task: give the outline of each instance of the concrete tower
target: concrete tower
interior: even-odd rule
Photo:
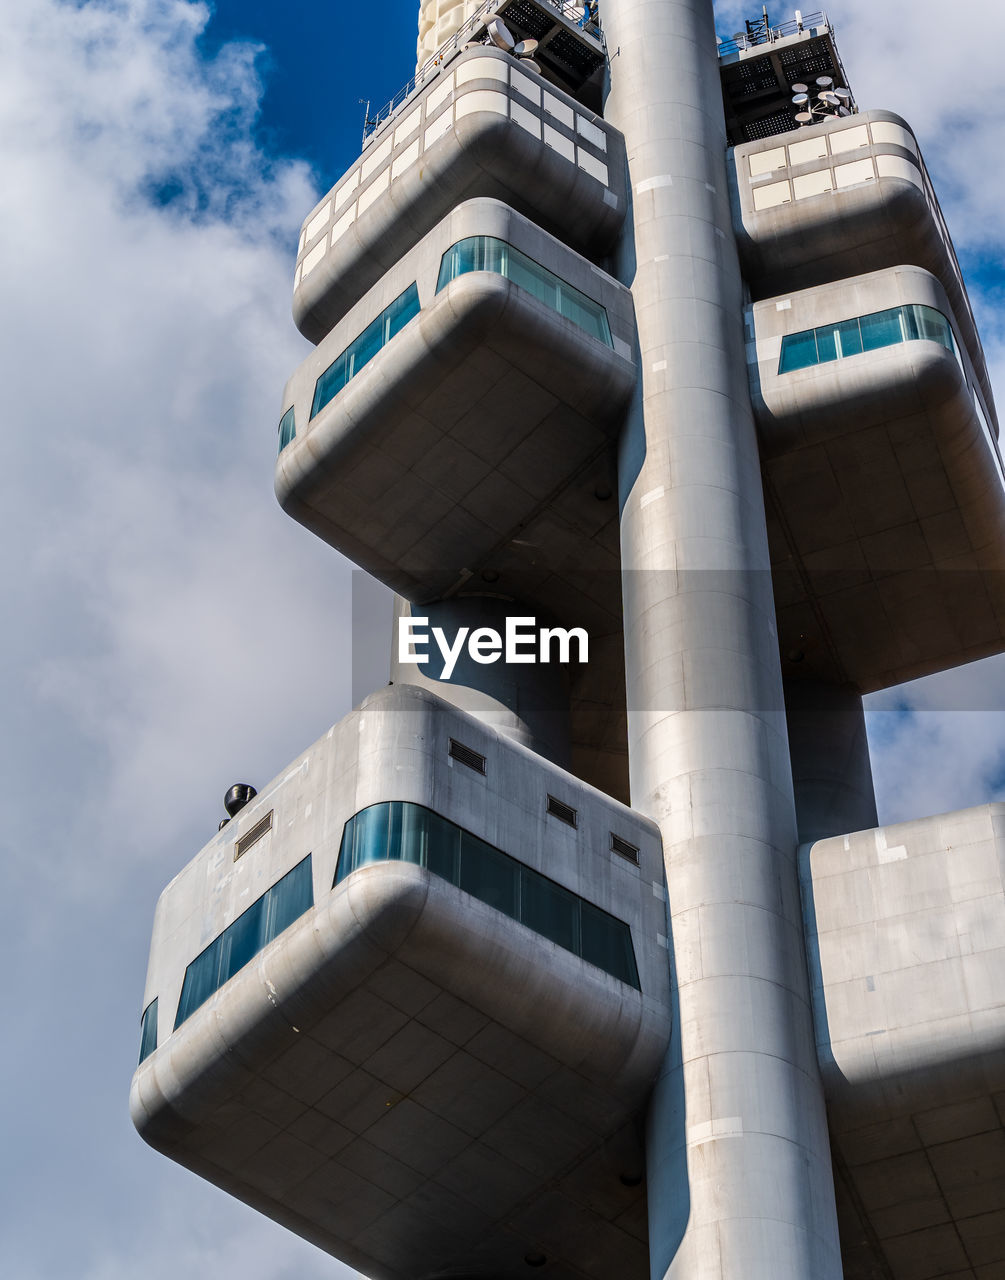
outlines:
[[[131,1115],[150,1144],[378,1280],[517,1280],[530,1272],[576,1280],[985,1280],[1005,1269],[1005,809],[997,805],[879,828],[862,713],[862,694],[1005,649],[1005,481],[984,357],[955,255],[914,133],[889,110],[859,110],[822,14],[771,26],[765,12],[732,39],[716,39],[710,1],[423,0],[415,83],[372,122],[360,157],[304,221],[294,276],[294,321],[316,345],[284,391],[275,490],[286,512],[396,593],[389,680],[263,789],[233,788],[226,823],[162,894],[156,914]]]

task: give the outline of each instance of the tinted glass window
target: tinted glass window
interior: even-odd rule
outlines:
[[[630,985],[641,989],[628,925],[432,811],[407,802],[377,804],[355,815],[345,824],[334,883],[337,887],[354,870],[370,862],[391,858],[419,865]]]
[[[413,316],[417,315],[420,309],[417,286],[413,283],[371,323],[340,355],[318,379],[311,409],[312,419],[341,391],[346,384],[363,369],[392,337],[396,335]]]
[[[265,946],[313,905],[311,859],[310,854],[245,911],[187,967],[175,1022],[175,1029],[230,978],[238,972]]]
[[[156,997],[147,1007],[142,1016],[141,1025],[141,1042],[139,1058],[140,1064],[157,1048],[157,1019],[158,1001]]]

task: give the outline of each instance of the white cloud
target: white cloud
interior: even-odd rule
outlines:
[[[305,166],[268,160],[252,141],[259,87],[253,47],[232,43],[206,63],[195,46],[208,10],[182,0],[29,1],[5,8],[0,57],[0,198],[5,446],[0,482],[0,560],[7,610],[0,646],[0,687],[6,726],[0,761],[10,797],[2,837],[6,871],[0,935],[17,994],[6,1017],[0,1089],[10,1105],[0,1197],[0,1272],[23,1280],[200,1277],[276,1280],[352,1274],[317,1251],[148,1151],[129,1127],[126,1105],[155,892],[216,828],[226,786],[239,778],[262,784],[348,708],[348,565],[281,514],[270,490],[283,383],[307,350],[288,317],[292,254],[301,217],[317,198]]]

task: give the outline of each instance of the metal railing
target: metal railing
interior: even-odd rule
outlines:
[[[823,27],[829,30],[830,26],[826,13],[820,11],[806,14],[788,22],[766,28],[762,31],[742,32],[727,40],[719,40],[718,51],[720,57],[741,51],[769,45],[781,39],[803,31]]]
[[[460,27],[416,72],[385,106],[373,115],[367,110],[362,139],[364,148],[370,137],[418,90],[437,74],[439,67],[462,45],[466,43],[476,28],[483,24],[485,17],[499,8],[499,0],[485,0]],[[595,5],[589,6],[569,0],[536,0],[543,7],[552,9],[603,45],[603,37]]]

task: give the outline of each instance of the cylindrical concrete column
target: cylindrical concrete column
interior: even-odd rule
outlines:
[[[855,688],[812,680],[789,680],[784,689],[799,839],[802,843],[877,827],[878,820],[862,698]]]
[[[604,115],[626,135],[633,206],[621,257],[621,276],[634,292],[639,330],[640,388],[621,446],[622,534],[632,802],[662,827],[669,898],[670,954],[679,1024],[649,1111],[647,1157],[652,1275],[680,1280],[839,1280],[841,1269],[827,1129],[810,1012],[795,855],[796,831],[758,455],[744,357],[741,284],[726,187],[724,124],[711,0],[600,0],[610,58],[610,92]]]
[[[416,607],[396,596],[391,667],[392,682],[419,685],[566,769],[570,761],[568,668],[556,662],[540,663],[475,662],[464,645],[448,678],[443,678],[444,665],[438,648],[434,642],[424,648],[431,661],[421,665],[399,661],[399,617],[411,615],[426,617],[430,628],[441,628],[451,646],[464,627],[469,635],[484,627],[505,635],[506,619],[531,613],[508,601],[489,596],[465,596]]]

